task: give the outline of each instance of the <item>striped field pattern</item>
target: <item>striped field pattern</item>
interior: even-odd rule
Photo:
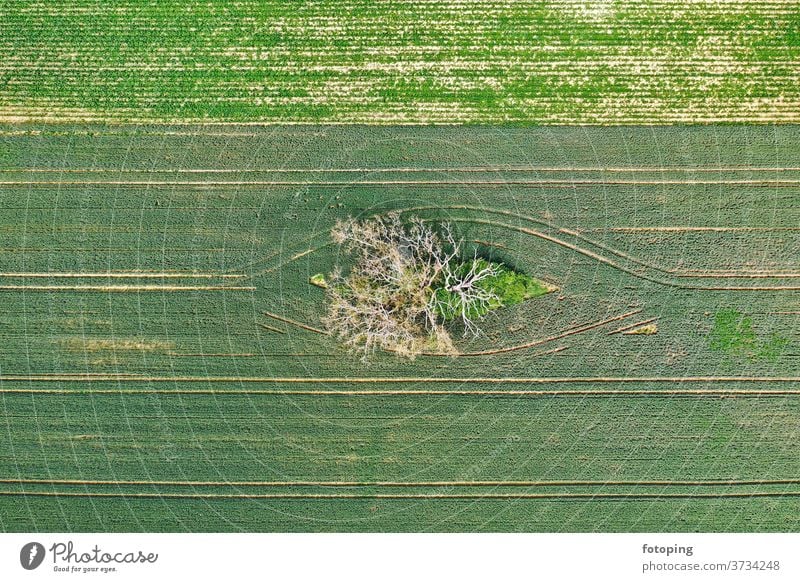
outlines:
[[[385,127],[337,126],[5,124],[0,130],[0,531],[800,531],[800,334],[800,126],[620,127]],[[491,315],[478,339],[457,337],[458,357],[428,352],[411,362],[381,352],[365,363],[346,353],[323,329],[324,294],[308,280],[341,260],[328,235],[337,218],[381,214],[391,209],[435,223],[449,220],[468,246],[555,285],[557,292]],[[737,349],[717,350],[711,340],[719,316],[734,310],[746,317],[753,336]],[[777,340],[773,351],[755,349]]]
[[[66,0],[55,3],[5,0],[0,7],[0,121],[49,121],[306,123],[316,122],[388,124],[405,123],[673,124],[688,123],[763,123],[800,121],[800,6],[796,0],[624,0],[616,2],[489,0],[330,0],[307,2],[268,0],[166,2]]]

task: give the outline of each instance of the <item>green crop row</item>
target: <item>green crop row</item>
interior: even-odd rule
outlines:
[[[0,5],[0,118],[17,119],[151,121],[260,121],[267,122],[466,123],[503,122],[569,124],[798,121],[800,114],[798,14],[785,2],[617,2],[594,6],[583,2],[444,2],[351,0],[298,3],[278,0],[231,2],[218,0],[177,5],[126,0],[109,10],[91,0],[71,0],[54,5],[11,0]]]

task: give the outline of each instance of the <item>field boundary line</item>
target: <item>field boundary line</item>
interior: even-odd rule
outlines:
[[[100,272],[77,273],[61,272],[2,272],[0,277],[9,278],[75,278],[80,279],[99,278],[144,279],[150,278],[155,279],[234,279],[242,279],[247,275],[223,273],[218,274],[206,273],[201,273],[155,272],[108,272],[104,273]]]
[[[259,354],[251,353],[191,353],[169,352],[168,355],[172,357],[255,357]]]
[[[425,390],[259,390],[252,389],[232,390],[194,389],[128,389],[11,389],[1,388],[0,394],[87,395],[161,395],[238,396],[260,396],[299,397],[304,396],[325,397],[329,396],[342,397],[416,397],[420,396],[501,397],[571,398],[644,397],[666,398],[693,397],[719,398],[732,397],[757,397],[800,396],[800,390],[784,389],[765,390],[731,389],[624,390],[578,390]]]
[[[460,378],[456,376],[431,377],[425,376],[338,376],[329,377],[270,376],[146,376],[139,374],[105,374],[97,372],[97,375],[87,374],[34,374],[28,375],[12,374],[0,375],[0,382],[59,382],[79,380],[86,382],[107,382],[121,380],[143,382],[205,382],[209,383],[228,382],[283,384],[398,384],[423,383],[446,384],[472,382],[483,384],[564,384],[623,383],[726,382],[800,382],[800,376],[563,376],[541,377],[507,376],[481,376]]]
[[[60,173],[64,174],[83,173],[113,173],[128,174],[135,173],[152,174],[174,173],[178,174],[227,173],[235,174],[256,173],[406,173],[462,172],[466,173],[495,172],[611,172],[617,173],[634,172],[645,173],[684,172],[688,173],[735,172],[741,171],[756,172],[789,172],[800,171],[800,167],[730,166],[703,167],[673,166],[660,167],[582,166],[569,167],[543,166],[496,166],[464,166],[423,168],[415,167],[388,167],[374,168],[364,167],[342,168],[267,168],[263,169],[189,168],[163,169],[107,168],[1,168],[0,173]]]
[[[451,487],[591,487],[609,486],[630,487],[668,486],[687,487],[696,486],[700,487],[786,485],[800,484],[800,478],[756,480],[701,479],[697,480],[516,480],[503,481],[493,480],[460,481],[458,480],[424,481],[321,481],[301,480],[293,481],[201,481],[181,480],[177,481],[159,480],[146,481],[142,480],[101,480],[14,478],[0,478],[0,484],[68,485],[113,486],[121,485],[132,486],[227,487],[394,487],[398,488]]]
[[[90,186],[94,185],[115,186],[205,186],[256,186],[260,187],[281,186],[414,186],[444,185],[485,186],[529,186],[534,187],[545,186],[557,186],[568,187],[601,185],[606,186],[629,185],[642,186],[653,185],[738,185],[776,187],[791,187],[800,185],[800,180],[783,179],[779,180],[636,180],[587,180],[583,179],[573,180],[551,180],[502,180],[470,181],[448,180],[369,180],[347,181],[276,180],[270,181],[257,180],[247,181],[202,181],[188,180],[158,181],[136,180],[127,181],[119,180],[66,180],[0,181],[0,186]]]
[[[303,383],[316,384],[345,383],[373,384],[378,383],[396,384],[415,383],[464,383],[468,382],[500,384],[505,383],[534,384],[592,383],[669,383],[760,382],[775,383],[800,382],[800,376],[674,376],[616,377],[612,376],[572,377],[410,377],[397,376],[377,377],[286,377],[186,376],[146,376],[138,374],[123,375],[101,374],[97,376],[89,374],[80,375],[76,374],[0,375],[0,382],[63,381],[79,380],[88,382],[107,381],[168,382],[224,383],[229,382],[291,384]]]
[[[612,493],[608,492],[592,493],[457,493],[453,494],[375,493],[330,494],[322,493],[258,493],[240,494],[204,493],[78,492],[20,491],[0,491],[0,496],[80,497],[116,498],[187,499],[274,499],[278,500],[323,499],[453,499],[489,500],[516,499],[585,499],[589,500],[608,499],[612,500],[633,499],[669,499],[673,498],[688,499],[717,498],[784,497],[800,497],[800,491],[768,492],[761,491],[749,492],[685,493],[630,493],[626,492]]]
[[[205,292],[228,291],[255,291],[257,287],[251,286],[164,286],[148,285],[104,286],[88,285],[66,286],[36,285],[0,285],[0,291],[61,291],[122,293],[133,292],[151,292],[164,291],[168,292],[201,291]]]
[[[87,291],[105,293],[122,293],[164,291],[172,292],[189,291],[256,291],[256,286],[206,285],[0,285],[0,291]]]
[[[714,274],[694,273],[675,273],[675,276],[681,278],[718,278],[749,279],[763,279],[800,278],[800,273],[793,272],[795,273],[743,273],[739,274],[733,273],[726,273],[722,274],[718,273]]]
[[[544,351],[537,352],[531,355],[534,357],[537,357],[555,354],[566,350],[570,348],[570,344],[567,344]]]
[[[588,229],[594,231],[627,232],[688,232],[697,231],[726,232],[730,231],[739,232],[758,232],[763,231],[767,232],[782,231],[799,231],[800,227],[748,227],[740,226],[736,227],[732,226],[725,227],[713,226],[653,226],[651,227],[614,227],[596,228]]]

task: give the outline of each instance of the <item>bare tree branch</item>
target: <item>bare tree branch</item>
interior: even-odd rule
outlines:
[[[480,333],[474,320],[498,300],[498,296],[480,283],[499,273],[498,266],[477,257],[465,264],[458,259],[464,241],[456,239],[449,224],[442,224],[440,235],[418,217],[412,217],[405,226],[398,212],[372,218],[360,221],[351,218],[337,222],[332,231],[332,239],[353,256],[354,262],[346,277],[335,269],[327,290],[329,306],[323,321],[328,330],[352,350],[361,352],[364,359],[379,349],[390,351],[411,358],[424,352],[455,353],[453,341],[443,324],[442,312],[445,306],[436,290],[441,289],[457,299],[466,335]]]

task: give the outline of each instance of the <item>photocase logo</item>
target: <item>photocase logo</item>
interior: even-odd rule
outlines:
[[[36,569],[43,561],[45,557],[45,549],[43,545],[37,542],[30,542],[23,546],[20,552],[20,562],[23,568],[30,570]]]

